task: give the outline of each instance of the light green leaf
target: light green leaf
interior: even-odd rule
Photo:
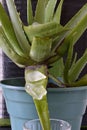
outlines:
[[[34,99],[34,101],[38,115],[40,120],[41,124],[43,130],[51,130],[50,125],[51,127],[50,122],[50,118],[48,108],[48,103],[47,98],[45,95],[42,100],[38,100]]]
[[[27,20],[29,25],[31,25],[33,22],[33,12],[32,7],[31,0],[27,0]]]
[[[30,81],[30,82],[34,82],[42,80],[46,78],[46,76],[42,73],[40,71],[34,70],[32,71],[28,74],[26,75],[26,79]]]
[[[41,66],[27,67],[25,70],[25,76],[26,84],[26,88],[25,88],[28,93],[33,97],[33,99],[41,100],[47,93],[46,88],[48,79],[47,75],[47,71],[46,73],[47,69],[46,66],[43,65]]]
[[[33,98],[34,99],[41,100],[43,97],[44,96],[48,93],[47,92],[43,85],[41,85],[41,81],[40,83],[30,83],[26,84],[26,88],[25,88],[28,94],[30,94]],[[39,89],[38,90],[38,88],[39,88]]]
[[[34,37],[33,40],[31,47],[30,53],[30,57],[34,60],[38,62],[41,62],[48,58],[51,52],[52,40],[48,38],[44,38]]]
[[[26,34],[31,42],[32,42],[34,36],[35,37],[39,37],[42,38],[40,37],[44,38],[46,37],[53,38],[54,38],[60,34],[66,31],[68,29],[64,28],[62,28],[64,27],[60,25],[55,22],[48,22],[50,23],[40,24],[34,24],[30,26],[25,26],[24,29]]]
[[[84,75],[84,76],[77,81],[76,82],[72,82],[71,85],[73,87],[86,86],[87,86],[87,74]]]
[[[57,1],[58,0],[49,0],[45,10],[45,23],[48,22],[50,22],[52,20],[54,13],[55,8]]]
[[[21,67],[24,67],[33,63],[31,60],[22,56],[22,57],[16,53],[14,49],[12,47],[7,39],[3,37],[3,36],[0,32],[0,46],[5,54],[16,64]]]
[[[87,63],[87,48],[85,52],[83,55],[73,66],[70,70],[69,75],[69,81],[72,82],[76,80],[80,74],[82,70]]]
[[[57,78],[60,77],[64,76],[63,75],[64,68],[63,59],[61,57],[61,59],[50,65],[53,67],[49,69],[49,73]]]
[[[16,52],[18,54],[21,56],[24,56],[26,54],[23,54],[23,51],[18,42],[16,36],[11,22],[9,18],[1,4],[0,2],[0,13],[1,11],[0,15],[1,29],[4,36],[5,37],[10,41],[12,47]]]
[[[60,24],[61,15],[63,2],[65,0],[60,0],[60,2],[58,6],[54,15],[53,21],[58,22],[56,23]]]
[[[73,44],[75,44],[80,37],[87,28],[87,4],[86,4],[77,12],[78,13],[74,16],[73,17],[65,26],[66,28],[70,28],[70,30],[67,34],[66,38],[65,39],[62,43],[61,45],[57,50],[58,54],[61,56],[63,56],[66,52],[68,48],[70,43],[71,43],[72,39],[73,39],[72,45]]]
[[[25,75],[26,87],[26,91],[30,94],[31,94],[35,104],[36,108],[41,124],[43,130],[50,130],[50,126],[49,113],[48,108],[47,97],[46,93],[44,95],[44,92],[46,92],[46,89],[48,81],[47,68],[45,65],[38,65],[36,66],[31,66],[26,68],[25,71]],[[32,73],[33,71],[36,72],[34,71],[38,72],[38,70],[41,74],[46,76],[46,78],[41,80],[30,82],[30,80],[28,79],[31,79],[27,77],[29,77],[29,73]],[[30,90],[33,89],[32,90],[32,94]],[[30,89],[29,88],[30,86]]]
[[[73,52],[73,44],[70,44],[68,51],[67,57],[65,62],[64,73],[63,77],[65,82],[65,83],[69,83],[69,70],[71,66],[72,62]],[[72,41],[73,43],[73,40]]]
[[[69,30],[70,29],[64,28],[63,27],[63,31],[62,29],[59,34],[53,38],[52,53],[53,51],[54,53],[57,49],[57,47],[58,49],[61,43],[62,45],[62,43],[66,37]]]
[[[29,55],[30,46],[25,35],[23,30],[21,21],[18,14],[14,4],[13,0],[6,0],[6,1],[8,8],[10,16],[14,29],[17,39],[18,40],[21,47],[26,55]]]
[[[71,68],[75,65],[77,58],[77,53],[75,52],[74,58],[72,62]]]
[[[49,0],[38,0],[35,13],[35,21],[39,23],[44,23],[44,18],[45,12],[45,8],[48,1]]]

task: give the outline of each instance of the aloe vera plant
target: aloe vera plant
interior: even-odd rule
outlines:
[[[0,4],[0,24],[1,22],[0,29],[0,46],[2,49],[11,60],[20,67],[24,67],[25,69],[25,88],[26,92],[30,94],[32,97],[34,101],[41,123],[43,130],[50,130],[49,112],[48,108],[47,99],[47,92],[46,88],[48,83],[48,79],[49,77],[53,79],[57,83],[59,87],[67,87],[74,86],[72,87],[81,86],[86,86],[87,84],[87,74],[83,76],[80,80],[77,80],[79,75],[86,64],[87,62],[87,48],[82,56],[77,62],[76,57],[76,53],[73,59],[73,48],[76,42],[87,28],[87,4],[85,4],[69,22],[64,26],[62,26],[60,22],[63,2],[65,0],[60,0],[60,1],[55,11],[55,9],[57,2],[57,0],[38,0],[37,3],[36,8],[35,15],[33,15],[32,5],[32,1],[31,0],[27,0],[27,19],[28,25],[26,26],[21,22],[20,16],[15,7],[13,0],[6,0],[7,6],[9,11],[10,19],[9,17],[5,11],[1,3]],[[61,72],[62,70],[63,76],[63,81],[58,80],[57,78]],[[63,58],[64,54],[68,54],[66,60],[64,65],[63,63]],[[59,71],[58,70],[56,74],[54,74],[56,67]]]

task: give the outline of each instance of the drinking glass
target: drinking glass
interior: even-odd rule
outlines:
[[[58,119],[50,119],[51,125],[51,130],[71,130],[71,125],[66,121]],[[41,126],[40,121],[39,119],[33,119],[35,120],[31,120],[24,123],[23,130],[42,130]]]

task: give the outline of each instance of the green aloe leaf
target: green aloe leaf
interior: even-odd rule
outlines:
[[[38,115],[39,115],[39,118],[41,122],[42,130],[51,130],[50,125],[49,114],[48,107],[47,98],[45,95],[42,100],[38,100],[34,99],[34,101]]]
[[[60,45],[64,40],[66,37],[69,30],[68,28],[63,28],[63,31],[58,34],[58,35],[53,38],[53,41],[52,52],[55,52]]]
[[[66,38],[65,39],[61,45],[57,50],[58,54],[61,56],[63,56],[67,50],[69,46],[70,43],[75,44],[76,42],[87,28],[87,4],[85,4],[77,13],[74,17],[73,15],[73,18],[64,26],[71,29],[70,30],[67,34]],[[73,42],[71,42],[72,40],[73,38]]]
[[[44,23],[45,9],[46,5],[48,1],[49,0],[38,0],[35,13],[35,19],[34,17],[35,22],[42,23]]]
[[[77,58],[77,53],[75,52],[74,58],[72,62],[71,68],[75,65]]]
[[[29,55],[29,53],[30,47],[29,42],[28,42],[23,30],[21,21],[16,9],[14,4],[13,0],[6,0],[6,1],[8,8],[10,16],[14,29],[17,39],[19,42],[19,43],[25,54]]]
[[[26,54],[23,54],[23,51],[20,46],[18,42],[15,34],[14,31],[12,24],[9,18],[1,4],[0,2],[0,13],[1,11],[0,16],[0,20],[2,28],[3,34],[4,32],[5,37],[7,37],[7,38],[11,43],[11,45],[16,52],[17,53],[21,56],[24,56]]]
[[[49,22],[53,20],[52,19],[54,14],[55,7],[57,2],[57,0],[49,0],[45,10],[45,22]]]
[[[56,23],[60,24],[61,15],[63,2],[65,0],[60,0],[60,2],[57,8],[53,18],[53,21],[58,22]]]
[[[83,55],[73,66],[74,67],[71,67],[69,74],[69,81],[72,82],[76,80],[80,74],[82,70],[87,63],[87,48],[85,52]]]
[[[63,58],[60,59],[55,62],[56,63],[51,64],[51,68],[49,68],[49,73],[56,77],[56,78],[64,76],[63,75],[64,67]]]
[[[8,40],[9,39],[5,39],[7,38],[3,36],[1,32],[0,33],[0,46],[5,54],[16,64],[20,67],[24,67],[33,63],[33,62],[29,60],[31,59],[26,58],[22,56],[22,57],[15,52],[15,51],[10,44]]]
[[[48,107],[47,98],[47,93],[46,89],[48,81],[47,68],[45,65],[39,65],[35,66],[30,66],[25,69],[25,76],[26,86],[25,88],[27,93],[31,95],[34,101],[38,115],[41,123],[42,127],[43,130],[50,130],[50,126],[49,115]]]
[[[64,69],[64,77],[63,75],[65,83],[69,83],[68,78],[69,80],[69,70],[71,66],[72,62],[73,52],[73,44],[70,44],[70,47],[69,47],[67,56]]]
[[[31,25],[33,22],[33,12],[32,7],[31,0],[27,0],[27,20],[29,25]]]
[[[82,78],[75,82],[72,82],[70,86],[75,87],[83,86],[87,86],[87,74],[85,74]]]
[[[50,56],[52,43],[52,39],[46,38],[44,38],[34,37],[33,40],[31,47],[30,53],[30,57],[34,60],[38,62],[44,61],[46,59]]]
[[[57,71],[54,69],[58,66],[56,66],[58,64],[53,62],[55,62],[59,61],[61,59],[61,56],[56,54],[56,50],[57,50],[57,48],[59,48],[66,37],[67,33],[68,33],[69,29],[63,29],[63,31],[55,37],[53,38],[53,42],[52,42],[52,51],[51,51],[51,55],[49,59],[48,58],[46,62],[47,64],[52,64],[54,66],[53,69],[52,69],[53,71]],[[62,62],[59,62],[59,64],[61,64],[60,66],[63,66]],[[61,73],[61,69],[60,70],[58,70],[58,74]],[[56,73],[57,74],[57,72]],[[54,64],[53,64],[54,63]],[[56,66],[56,67],[55,66]],[[59,72],[60,71],[60,72]]]
[[[45,37],[54,38],[58,35],[61,34],[67,30],[66,28],[62,28],[64,27],[60,25],[55,22],[48,22],[50,23],[40,24],[34,24],[29,26],[25,26],[24,29],[26,34],[31,42],[32,42],[34,36],[35,37]]]

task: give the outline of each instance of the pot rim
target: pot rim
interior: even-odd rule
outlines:
[[[13,81],[14,81],[18,79],[18,81],[21,80],[22,78],[24,83],[24,77],[17,77],[13,78],[10,78],[4,79],[0,81],[0,87],[3,88],[14,89],[19,90],[23,90],[24,92],[25,88],[24,86],[26,85],[13,85],[12,82],[9,84],[8,83],[10,80]],[[87,86],[82,86],[80,87],[74,87],[62,88],[64,87],[58,88],[47,88],[48,92],[52,92],[65,91],[65,92],[68,91],[76,91],[80,90],[78,91],[87,90]],[[4,83],[5,81],[6,83]],[[17,82],[16,81],[16,83],[17,83]],[[18,83],[19,83],[20,82],[18,82]]]

